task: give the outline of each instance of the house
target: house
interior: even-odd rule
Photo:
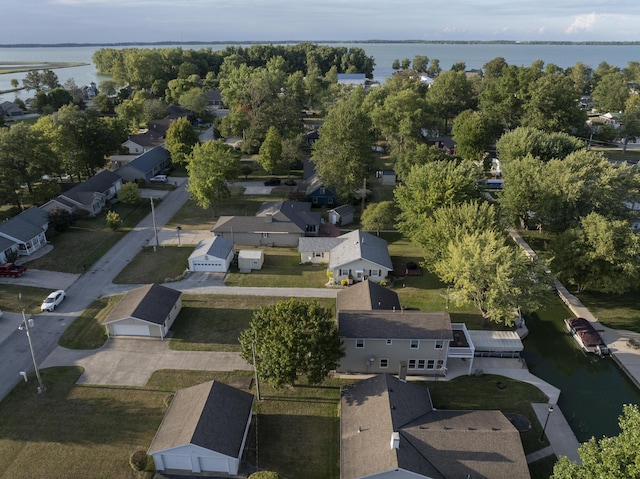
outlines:
[[[46,203],[41,208],[46,211],[49,212],[57,208],[62,208],[72,213],[80,209],[89,212],[90,216],[94,216],[101,212],[107,203],[116,196],[122,185],[122,180],[120,176],[108,170],[103,170],[98,173],[84,182],[75,186]]]
[[[121,145],[126,148],[127,148],[130,154],[141,154],[165,143],[165,133],[160,134],[152,130],[147,130],[138,134],[132,134],[128,135],[128,139]]]
[[[344,239],[339,237],[301,237],[298,241],[298,251],[301,256],[301,264],[313,263],[314,264],[328,264],[331,250],[343,242]]]
[[[181,292],[167,287],[155,284],[150,284],[128,291],[103,321],[108,337],[119,336],[144,336],[164,339],[167,335],[182,307]]]
[[[421,84],[425,84],[429,89],[433,84],[435,80],[435,79],[425,73],[421,74],[419,80]]]
[[[364,73],[338,73],[337,76],[337,83],[340,85],[360,86],[364,87],[368,81]]]
[[[153,457],[156,469],[167,473],[212,475],[219,472],[228,475],[237,475],[250,426],[252,415],[253,395],[217,381],[211,381],[177,391],[148,450],[148,454]]]
[[[234,258],[234,252],[233,243],[229,240],[220,236],[213,236],[200,242],[191,254],[188,259],[189,270],[196,272],[227,272]]]
[[[90,85],[85,85],[80,88],[81,93],[84,100],[91,100],[97,96],[99,92],[95,82],[91,82]]]
[[[333,190],[325,186],[323,181],[318,173],[316,172],[314,163],[309,161],[303,161],[303,181],[300,188],[304,193],[304,196],[307,201],[311,202],[313,206],[324,207],[331,207],[336,204],[338,204],[338,196]]]
[[[238,256],[238,267],[241,272],[248,272],[252,270],[261,270],[264,263],[264,251],[259,249],[250,250],[244,249],[239,251]]]
[[[443,136],[438,137],[427,139],[427,144],[434,146],[448,155],[454,155],[456,148],[456,142],[449,137]]]
[[[217,236],[221,236],[230,240],[235,244],[250,246],[268,246],[295,247],[298,243],[299,238],[306,236],[317,236],[321,220],[321,214],[317,212],[311,212],[311,204],[306,202],[284,201],[263,203],[255,216],[221,216],[211,230]]]
[[[115,173],[121,177],[126,182],[132,182],[141,179],[147,182],[156,175],[163,169],[169,166],[171,159],[169,151],[162,146],[156,146],[125,165],[117,169]]]
[[[0,115],[7,117],[18,117],[23,115],[23,111],[18,104],[9,101],[5,101],[0,103]]]
[[[382,185],[387,185],[394,186],[397,181],[397,176],[394,170],[381,170],[376,172],[376,176],[380,181]]]
[[[189,117],[190,111],[177,104],[171,103],[166,107],[167,115],[166,119],[173,120],[184,117]]]
[[[355,210],[352,205],[346,205],[342,205],[335,208],[327,211],[328,217],[329,222],[335,225],[346,226],[354,221],[354,214]]]
[[[388,478],[436,479],[457,478],[525,479],[530,477],[519,433],[501,411],[476,411],[434,410],[428,388],[415,384],[404,382],[389,374],[383,374],[344,386],[341,391],[340,440],[340,479]]]
[[[340,311],[352,310],[359,311],[383,310],[400,311],[401,307],[397,293],[388,288],[371,281],[367,280],[353,285],[337,292],[336,309]]]
[[[223,108],[223,104],[221,94],[219,90],[212,90],[207,92],[207,111],[215,111]]]
[[[45,232],[47,231],[49,223],[48,212],[37,207],[32,207],[11,218],[0,224],[0,262],[8,262],[17,253],[18,256],[28,256],[47,244]]]
[[[388,251],[387,242],[383,239],[360,230],[356,230],[337,237],[344,240],[330,250],[329,269],[333,274],[334,281],[339,282],[346,278],[351,282],[358,282],[367,279],[377,282],[384,280],[393,270],[392,262]]]

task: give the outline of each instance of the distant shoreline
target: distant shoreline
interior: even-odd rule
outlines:
[[[640,41],[542,41],[488,40],[484,41],[478,40],[391,40],[371,39],[369,40],[290,40],[270,41],[173,41],[151,42],[75,43],[62,43],[48,44],[32,43],[10,44],[0,44],[0,48],[33,48],[88,47],[158,46],[181,45],[236,45],[291,44],[305,43],[320,44],[447,44],[462,45],[466,44],[523,45],[606,45],[635,46],[640,45]]]

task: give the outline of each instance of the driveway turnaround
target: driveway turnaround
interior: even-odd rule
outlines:
[[[42,364],[42,368],[74,365],[83,367],[84,371],[76,384],[92,384],[126,386],[144,386],[154,371],[164,369],[221,371],[252,370],[251,366],[240,357],[239,353],[231,352],[172,351],[168,347],[168,342],[151,339],[121,338],[111,338],[100,350],[72,350],[58,346]]]

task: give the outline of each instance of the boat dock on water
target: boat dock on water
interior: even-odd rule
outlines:
[[[602,357],[609,354],[609,350],[598,332],[588,320],[580,317],[565,319],[564,321],[568,330],[584,351],[590,353],[596,354]]]

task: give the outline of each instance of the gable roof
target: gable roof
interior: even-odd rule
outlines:
[[[170,152],[160,145],[142,154],[135,159],[129,162],[124,168],[130,167],[146,173],[170,158]]]
[[[0,224],[0,234],[25,243],[36,237],[44,231],[44,227],[48,221],[48,213],[37,207],[32,207],[28,209]]]
[[[149,448],[150,454],[185,445],[192,444],[235,458],[240,457],[246,427],[251,415],[253,395],[217,381],[211,381],[194,386],[178,390]]]
[[[49,216],[48,212],[37,207],[33,206],[17,215],[19,218],[32,224],[36,226],[44,227],[49,221]]]
[[[422,386],[404,382],[388,374],[384,374],[343,387],[341,394],[341,479],[355,479],[389,471],[401,469],[426,477],[440,479],[456,477],[530,478],[518,431],[500,411],[439,411],[433,409],[428,389]],[[398,433],[398,448],[391,447],[391,437],[394,432]]]
[[[200,242],[191,254],[190,257],[196,257],[205,255],[209,255],[216,258],[226,259],[231,251],[233,250],[233,242],[226,238],[219,236],[213,236]]]
[[[335,237],[301,237],[298,241],[298,252],[302,253],[307,252],[329,252],[345,240],[343,238]]]
[[[383,239],[360,230],[355,230],[337,237],[345,240],[331,250],[329,268],[334,269],[360,259],[366,260],[390,270],[394,269],[393,268],[386,241]]]
[[[118,321],[124,318],[131,317],[156,324],[163,324],[169,313],[181,296],[181,292],[167,287],[155,284],[150,284],[128,291],[118,303],[103,322],[105,324]]]
[[[453,340],[450,317],[447,312],[401,311],[380,310],[372,311],[362,311],[338,310],[338,327],[340,336],[348,338],[384,339]]]
[[[387,288],[367,279],[367,280],[357,283],[345,289],[338,291],[337,295],[336,306],[338,311],[351,310],[401,310],[400,302],[397,293]]]
[[[329,213],[333,212],[339,216],[343,216],[347,215],[352,214],[356,211],[355,210],[353,206],[349,204],[345,204],[332,209],[327,211],[327,213]]]
[[[107,191],[121,179],[118,175],[108,170],[103,170],[92,177],[68,190],[59,196],[66,198],[83,205],[91,205],[94,198],[94,193],[103,193]]]

